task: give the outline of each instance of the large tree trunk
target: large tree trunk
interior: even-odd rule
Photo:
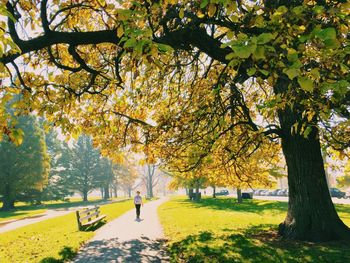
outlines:
[[[314,126],[309,134],[306,138],[298,132],[292,134],[291,130],[294,123],[302,121],[301,114],[302,111],[295,104],[293,110],[288,107],[278,112],[282,133],[281,135],[283,152],[285,157],[288,169],[289,203],[287,216],[284,222],[279,225],[279,234],[288,239],[292,239],[312,241],[325,241],[343,239],[350,239],[350,230],[339,218],[332,202],[327,184],[318,133],[318,129]]]
[[[7,211],[13,209],[14,209],[15,198],[14,200],[13,195],[13,194],[9,185],[6,185],[5,188],[4,194],[2,199],[3,203],[1,210],[2,211]]]
[[[2,211],[7,211],[13,209],[14,209],[14,200],[5,196],[4,196],[2,200],[3,200],[3,204],[1,210]]]
[[[213,188],[213,198],[216,198],[216,187],[215,186],[211,187]]]

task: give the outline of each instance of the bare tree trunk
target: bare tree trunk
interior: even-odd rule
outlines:
[[[189,188],[188,195],[190,200],[193,200],[194,198],[194,193],[193,188]]]
[[[216,186],[212,186],[213,190],[213,198],[216,198]]]
[[[197,180],[196,183],[196,187],[195,200],[196,202],[200,201],[201,197],[200,195],[199,188],[200,184],[199,186],[199,180]]]
[[[83,194],[83,201],[88,201],[88,192],[84,190],[82,194]]]
[[[107,184],[104,188],[104,197],[102,198],[107,199],[111,198],[110,197],[109,191],[109,187]]]
[[[240,188],[237,188],[237,201],[238,203],[242,203],[243,199],[242,201],[242,192]]]

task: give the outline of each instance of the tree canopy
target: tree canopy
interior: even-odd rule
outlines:
[[[218,149],[222,149],[236,165],[266,143],[280,141],[288,168],[290,202],[287,218],[280,228],[280,234],[288,238],[312,240],[326,240],[350,237],[350,232],[336,214],[328,192],[320,147],[320,141],[341,151],[349,146],[349,16],[349,2],[345,0],[242,1],[216,0],[190,1],[152,1],[146,0],[113,2],[103,1],[10,1],[6,3],[7,24],[2,26],[8,32],[5,37],[17,45],[20,50],[6,48],[0,59],[13,83],[2,87],[2,101],[8,100],[13,93],[23,93],[23,100],[15,106],[19,113],[33,111],[62,127],[63,131],[77,136],[82,130],[97,137],[96,143],[101,145],[103,154],[113,156],[122,145],[137,151],[143,150],[150,156],[176,162],[179,157],[189,160],[187,169],[198,167]],[[9,122],[2,127],[3,132],[15,133]],[[324,225],[334,226],[325,230]]]

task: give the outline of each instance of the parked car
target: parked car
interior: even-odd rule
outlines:
[[[216,191],[216,196],[224,196],[229,195],[229,191],[227,190],[221,190],[217,192]]]
[[[242,195],[242,199],[252,199],[253,197],[253,193],[249,192],[243,192]]]
[[[253,191],[253,195],[259,195],[259,192],[262,190],[259,189],[257,189]]]
[[[349,189],[346,193],[346,194],[344,198],[349,199],[350,199],[350,191]]]
[[[282,190],[280,189],[276,189],[274,190],[270,190],[268,193],[269,196],[277,196],[278,191]]]
[[[331,197],[336,197],[340,199],[341,198],[346,198],[346,193],[339,190],[340,189],[335,188],[331,188],[329,189]]]
[[[277,196],[284,196],[284,197],[288,196],[288,189],[281,189],[277,192]]]
[[[254,195],[260,196],[262,191],[265,191],[261,189],[258,189],[254,191]]]
[[[261,196],[267,196],[269,192],[269,190],[262,190],[260,193]]]

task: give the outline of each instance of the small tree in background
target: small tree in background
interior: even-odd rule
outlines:
[[[97,170],[96,178],[97,182],[101,188],[101,189],[103,193],[103,198],[108,200],[111,196],[110,195],[110,188],[113,182],[115,176],[113,170],[113,165],[111,160],[107,158],[101,158],[98,165]]]

